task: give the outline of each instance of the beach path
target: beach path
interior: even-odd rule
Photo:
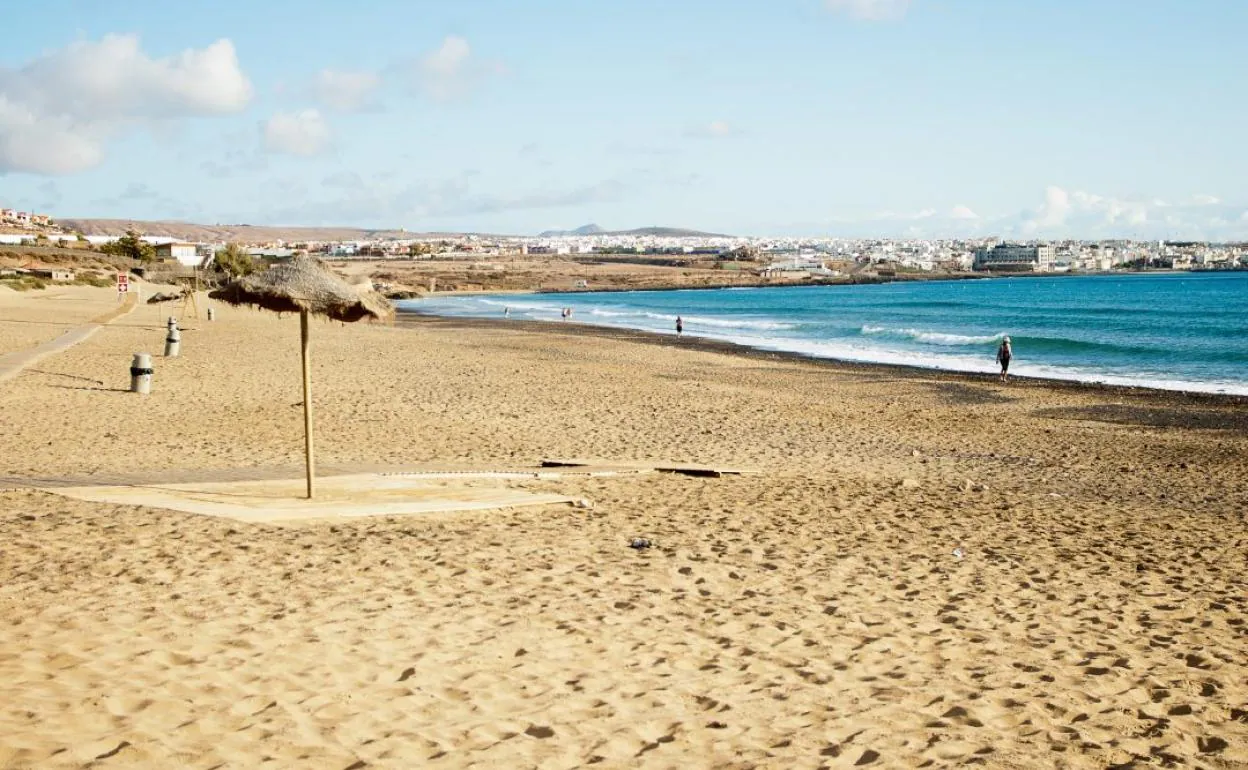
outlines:
[[[137,294],[128,294],[121,305],[117,308],[94,318],[89,323],[73,328],[57,337],[30,348],[0,355],[0,383],[14,378],[26,368],[51,355],[63,351],[84,341],[104,326],[134,310],[138,306]]]

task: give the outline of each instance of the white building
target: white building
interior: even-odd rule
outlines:
[[[194,267],[199,266],[203,259],[199,253],[196,244],[191,243],[171,242],[169,243],[155,244],[155,254],[158,259],[172,259],[185,266]]]
[[[829,270],[822,260],[808,255],[795,255],[792,259],[776,261],[763,268],[760,272],[763,277],[793,277],[834,276],[839,275],[839,271]]]
[[[1055,251],[1053,247],[1040,245],[1030,246],[1011,244],[1000,244],[991,248],[983,248],[976,250],[973,265],[974,270],[989,271],[1026,272],[1045,272],[1052,271],[1055,263]]]

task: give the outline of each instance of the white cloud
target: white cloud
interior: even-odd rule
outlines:
[[[153,59],[142,51],[137,35],[109,35],[98,41],[82,41],[43,55],[19,69],[0,68],[0,171],[22,171],[45,174],[70,173],[92,167],[102,161],[107,141],[126,129],[163,120],[238,112],[251,100],[252,86],[240,67],[231,41],[222,39],[202,49],[189,49],[165,58]]]
[[[825,0],[825,4],[828,9],[835,12],[843,12],[853,18],[872,21],[896,20],[904,17],[910,7],[910,0]]]
[[[79,118],[162,118],[229,113],[244,108],[252,96],[252,87],[239,66],[232,42],[222,39],[201,50],[190,49],[163,59],[152,59],[142,52],[137,35],[110,35],[97,42],[76,42],[59,51],[47,54],[18,71],[0,71],[0,88],[47,114],[61,114]]]
[[[1048,230],[1063,226],[1072,208],[1071,196],[1067,191],[1059,187],[1051,185],[1045,189],[1045,200],[1041,207],[1036,212],[1025,212],[1022,216],[1022,230],[1026,233],[1033,233],[1037,231]],[[1086,200],[1081,199],[1081,204],[1086,205]],[[1075,194],[1087,198],[1086,194]]]
[[[723,120],[715,120],[703,125],[694,126],[685,131],[685,136],[696,138],[714,138],[730,136],[736,133],[736,129],[729,123]]]
[[[935,208],[926,208],[911,212],[899,212],[891,210],[885,210],[879,211],[867,217],[867,221],[909,221],[931,219],[937,216],[938,212]]]
[[[139,182],[131,182],[117,197],[124,200],[135,200],[156,198],[161,195],[156,189],[145,183]]]
[[[1059,187],[1048,187],[1044,204],[1036,211],[1024,212],[1012,220],[1008,218],[991,223],[1006,234],[1043,238],[1065,237],[1082,238],[1188,238],[1198,240],[1233,240],[1248,237],[1248,217],[1239,216],[1242,207],[1228,205],[1210,195],[1199,195],[1181,203],[1169,202],[1153,197],[1120,198],[1082,191],[1067,191]]]
[[[1230,241],[1248,240],[1248,212],[1242,203],[1235,205],[1210,201],[1211,196],[1195,196],[1183,203],[1167,202],[1151,197],[1121,198],[1080,190],[1070,190],[1055,185],[1045,188],[1043,204],[1014,214],[984,216],[961,204],[938,213],[929,208],[913,212],[882,211],[838,215],[819,222],[792,223],[779,229],[788,235],[807,235],[821,232],[846,237],[905,237],[928,238],[973,237],[992,235],[1024,240],[1073,239],[1112,239],[1116,238]]]
[[[409,81],[412,88],[437,101],[452,101],[467,96],[491,75],[501,74],[503,68],[498,64],[487,64],[477,60],[467,40],[459,36],[446,36],[438,48],[413,61],[401,63],[396,67]]]
[[[21,171],[40,174],[67,174],[93,167],[102,160],[105,131],[101,127],[77,124],[65,116],[43,116],[23,104],[10,101],[0,93],[0,174],[9,171]]]
[[[312,88],[315,98],[326,108],[341,111],[357,111],[374,106],[374,95],[381,83],[381,78],[377,73],[365,71],[350,72],[324,69],[314,79]]]
[[[445,38],[439,48],[425,56],[422,61],[423,68],[427,73],[441,77],[448,78],[457,76],[463,73],[471,56],[471,49],[466,39],[452,35]]]
[[[331,132],[320,112],[315,109],[307,109],[292,113],[278,112],[262,125],[264,148],[270,152],[304,156],[314,156],[326,150],[330,144]]]

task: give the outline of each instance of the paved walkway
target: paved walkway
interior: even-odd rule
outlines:
[[[137,294],[128,294],[122,306],[94,319],[91,323],[72,329],[58,337],[28,349],[0,355],[0,383],[14,378],[26,368],[49,356],[67,349],[84,341],[105,325],[133,311],[138,305]]]
[[[0,492],[15,489],[93,486],[154,486],[216,482],[246,482],[296,479],[303,483],[305,468],[301,465],[242,468],[172,469],[160,471],[117,471],[85,475],[32,477],[0,475]],[[575,467],[552,468],[520,465],[508,466],[486,466],[467,463],[428,463],[416,465],[398,465],[375,463],[318,463],[316,470],[318,477],[368,474],[450,479],[461,478],[496,478],[553,479],[573,476],[636,475],[636,471],[625,471]]]

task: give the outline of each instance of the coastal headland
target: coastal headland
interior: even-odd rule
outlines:
[[[0,767],[206,767],[275,763],[346,768],[448,766],[789,767],[981,764],[988,767],[1178,765],[1234,766],[1248,762],[1248,601],[1242,589],[1243,554],[1248,548],[1248,425],[1237,399],[989,378],[803,360],[713,343],[567,325],[404,317],[396,326],[317,323],[313,359],[319,450],[324,464],[532,466],[549,456],[710,463],[756,468],[758,475],[699,478],[666,474],[528,480],[524,488],[592,500],[594,508],[553,507],[352,521],[287,528],[59,497],[44,488],[63,479],[289,468],[297,478],[302,449],[296,318],[218,307],[215,320],[184,319],[181,357],[157,360],[151,397],[125,393],[131,353],[160,346],[167,307],[141,307],[0,387],[0,742]],[[116,298],[108,288],[0,292],[0,327],[11,350],[39,343],[100,314]]]

